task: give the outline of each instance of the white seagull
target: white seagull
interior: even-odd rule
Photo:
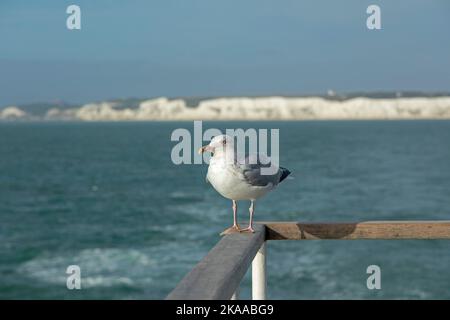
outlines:
[[[261,168],[270,167],[269,158],[262,154],[249,155],[248,157],[239,157],[236,152],[233,138],[227,135],[220,135],[213,138],[208,145],[204,146],[199,149],[199,153],[208,152],[213,153],[209,165],[206,180],[211,183],[215,190],[224,197],[232,200],[233,216],[233,225],[220,234],[226,234],[234,232],[255,232],[252,226],[256,200],[271,191],[290,174],[290,170],[280,167],[276,167],[274,175],[262,175]],[[240,229],[237,220],[237,200],[250,200],[251,204],[249,210],[250,215],[248,228]]]

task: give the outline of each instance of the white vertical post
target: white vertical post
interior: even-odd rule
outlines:
[[[252,262],[252,300],[266,300],[266,244],[264,241]]]
[[[236,289],[236,290],[233,294],[231,298],[231,300],[239,300],[239,294],[240,288],[239,285]]]

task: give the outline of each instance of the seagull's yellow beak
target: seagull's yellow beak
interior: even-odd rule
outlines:
[[[211,152],[214,150],[208,145],[204,146],[203,145],[200,149],[199,147],[198,153],[201,154],[205,152]]]

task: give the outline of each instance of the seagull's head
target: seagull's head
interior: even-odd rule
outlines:
[[[233,148],[234,144],[234,140],[231,136],[225,135],[218,135],[213,138],[208,145],[201,147],[198,151],[200,154],[206,152],[217,153],[215,152],[222,151],[229,148]]]

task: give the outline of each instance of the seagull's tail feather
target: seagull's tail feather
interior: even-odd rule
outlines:
[[[281,167],[280,166],[281,174],[279,182],[281,182],[288,177],[291,173],[288,169]]]

